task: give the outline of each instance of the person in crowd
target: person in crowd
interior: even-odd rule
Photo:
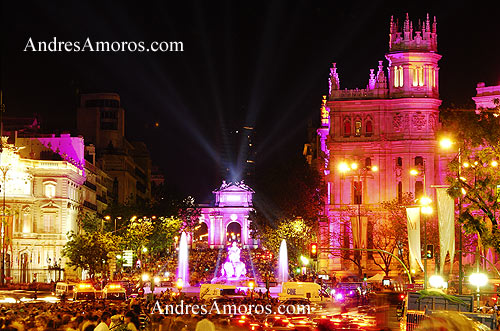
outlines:
[[[109,312],[105,311],[106,312],[103,312],[100,318],[100,322],[95,329],[95,331],[109,331],[109,327],[111,323],[111,315]]]

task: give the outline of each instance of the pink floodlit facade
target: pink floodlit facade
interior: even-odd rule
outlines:
[[[492,109],[500,107],[500,85],[492,86],[486,86],[484,82],[482,82],[477,84],[476,90],[477,92],[476,96],[472,98],[475,102],[476,108],[478,111],[482,109]]]
[[[385,56],[389,64],[385,69],[383,61],[379,61],[377,71],[371,68],[366,89],[341,89],[339,68],[335,62],[330,70],[329,85],[329,95],[323,97],[321,112],[321,127],[317,130],[320,165],[327,187],[327,198],[325,204],[325,216],[320,223],[321,247],[346,247],[373,248],[372,221],[383,216],[381,202],[395,199],[410,191],[417,197],[425,194],[435,200],[432,186],[445,184],[448,156],[440,152],[436,135],[439,128],[439,71],[438,62],[442,56],[437,53],[436,19],[432,24],[428,16],[419,27],[413,25],[407,16],[401,28],[391,17],[389,51]],[[341,273],[356,272],[356,268],[347,260],[322,252],[318,270]],[[367,272],[379,270],[364,253],[362,265]],[[417,176],[410,176],[411,168],[420,171]],[[355,239],[352,239],[355,224]]]
[[[253,209],[252,204],[252,197],[255,192],[243,182],[227,183],[224,180],[221,187],[213,192],[215,196],[215,202],[214,206],[210,206],[202,207],[202,214],[199,220],[207,225],[208,233],[208,244],[210,248],[219,248],[225,246],[228,241],[228,228],[231,223],[237,223],[241,229],[238,240],[243,247],[252,247],[254,243],[249,231],[250,221],[248,218],[249,214]]]

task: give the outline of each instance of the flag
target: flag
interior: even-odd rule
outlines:
[[[449,251],[451,267],[453,263],[455,251],[455,233],[454,220],[455,204],[453,198],[450,197],[447,192],[447,187],[436,187],[437,199],[437,205],[439,229],[440,255],[440,270],[443,270],[446,256]]]
[[[420,207],[406,207],[407,218],[408,240],[409,252],[410,270],[417,270],[417,263],[421,270],[425,270],[421,261],[420,235]]]

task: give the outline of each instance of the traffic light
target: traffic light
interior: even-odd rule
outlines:
[[[310,248],[310,258],[316,260],[318,256],[318,248],[317,243],[311,243]]]
[[[426,254],[426,258],[428,259],[432,259],[434,254],[434,249],[433,244],[429,244],[427,245]]]
[[[363,281],[366,282],[367,280],[367,275],[365,272],[363,276]]]

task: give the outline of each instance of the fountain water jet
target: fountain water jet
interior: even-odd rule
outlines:
[[[288,258],[287,245],[285,239],[283,239],[280,245],[279,253],[278,268],[278,281],[282,283],[287,282],[288,280],[289,273],[288,262]]]
[[[189,277],[188,248],[187,237],[184,231],[181,235],[179,243],[178,260],[177,279],[182,279],[183,285],[184,283],[186,287],[189,283]]]

